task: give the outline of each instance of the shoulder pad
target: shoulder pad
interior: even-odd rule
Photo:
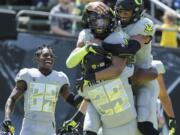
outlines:
[[[159,75],[160,74],[164,74],[165,72],[165,68],[163,63],[159,60],[154,60],[152,61],[152,65],[155,69],[156,67],[156,69]]]
[[[69,79],[65,73],[61,71],[62,72],[57,72],[59,77],[60,77],[60,81],[62,84],[66,84],[70,85]]]
[[[90,39],[93,38],[93,36],[90,31],[89,29],[82,29],[84,30],[80,31],[78,38],[78,40],[83,41],[84,42],[92,40]]]
[[[140,20],[136,22],[132,28],[129,33],[129,35],[138,35],[138,34],[146,36],[153,36],[155,31],[154,24],[149,18],[141,18]]]
[[[28,75],[28,68],[25,68],[21,69],[18,73],[15,78],[15,81],[21,80],[25,80],[27,75]]]
[[[18,74],[21,76],[27,74],[28,74],[28,68],[24,68],[20,70]]]
[[[114,44],[124,44],[124,45],[128,44],[128,41],[129,37],[125,32],[121,31],[117,32],[114,32],[109,35],[109,36],[104,39],[104,42]]]

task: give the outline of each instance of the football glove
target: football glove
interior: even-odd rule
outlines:
[[[99,45],[94,43],[87,43],[86,46],[86,51],[89,52],[94,53],[98,53],[104,55],[108,53],[108,52],[103,49],[102,46]]]
[[[12,124],[11,120],[4,120],[2,124],[2,132],[4,133],[8,133],[6,134],[11,133],[9,134],[14,135],[15,129],[13,125]]]
[[[83,87],[87,85],[89,84],[87,83],[95,83],[96,81],[95,73],[89,73],[91,74],[86,74],[81,77],[82,78],[76,79],[76,89],[79,90],[79,88],[82,92],[83,91]]]
[[[63,123],[63,127],[64,131],[68,132],[72,132],[74,128],[75,129],[78,125],[78,123],[73,120],[68,120]]]
[[[84,115],[82,112],[78,111],[77,112],[71,119],[66,121],[63,123],[63,127],[64,131],[69,132],[71,132],[77,128],[80,123],[81,119],[85,116]]]
[[[175,135],[176,127],[176,122],[175,118],[169,118],[169,135]]]

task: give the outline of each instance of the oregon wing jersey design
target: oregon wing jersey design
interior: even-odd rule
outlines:
[[[140,20],[135,23],[128,26],[123,29],[129,36],[137,35],[141,34],[139,35],[149,36],[153,36],[154,34],[154,28],[153,23],[150,19],[146,18],[141,18]],[[151,42],[148,44],[147,44],[137,52],[136,57],[136,61],[135,65],[140,67],[143,68],[147,68],[151,67],[151,63],[153,58],[152,59],[151,50]]]
[[[150,19],[146,18],[141,18],[140,20],[135,23],[128,26],[123,29],[129,34],[127,35],[131,36],[140,34],[146,36],[153,36],[154,34],[155,29],[154,31],[154,25],[152,21]]]
[[[69,84],[69,81],[66,75],[62,72],[58,72],[53,70],[51,74],[47,76],[44,76],[38,69],[34,68],[30,69],[25,68],[21,70],[20,71],[16,77],[16,81],[20,80],[24,80],[27,84],[27,89],[24,96],[24,105],[25,117],[30,117],[32,120],[32,117],[35,113],[37,117],[38,115],[38,119],[42,119],[41,118],[45,119],[50,119],[54,117],[55,108],[59,93],[60,88],[65,84]],[[41,116],[44,114],[48,114],[49,118]]]

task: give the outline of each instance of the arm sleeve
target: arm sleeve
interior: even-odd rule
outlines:
[[[86,50],[86,46],[85,46],[81,48],[80,47],[77,51],[73,51],[69,56],[66,61],[66,65],[68,68],[72,68],[78,65],[84,57],[88,52]]]
[[[138,41],[134,40],[130,40],[129,39],[128,44],[124,45],[123,43],[114,44],[103,42],[102,45],[104,49],[105,50],[111,53],[116,56],[125,55],[132,55],[136,54],[136,53],[141,47],[140,43]]]
[[[78,65],[80,62],[88,52],[86,50],[86,46],[85,46],[81,48],[79,48],[76,52],[76,50],[72,52],[69,56],[66,61],[66,65],[68,68],[72,68]],[[84,29],[79,33],[78,42],[82,42],[86,44],[88,42],[89,42],[92,37],[92,33],[91,35],[88,29]]]

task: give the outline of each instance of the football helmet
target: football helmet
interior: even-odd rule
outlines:
[[[96,12],[92,11],[86,11],[83,16],[82,19],[83,25],[84,23],[84,28],[89,28],[96,39],[97,38],[102,39],[102,40],[108,36],[111,32],[113,32],[117,25],[117,20],[113,11],[111,9],[107,14],[103,15],[105,14],[100,14]]]
[[[142,12],[144,8],[144,5],[143,0],[117,0],[116,4],[115,5],[115,13],[117,17],[121,22],[122,27],[126,27],[128,25],[132,23],[134,23],[140,19]],[[123,12],[129,12],[127,11],[131,11],[132,13],[132,14],[128,19],[127,15],[125,15],[127,13],[125,13],[123,17],[122,13],[123,15]]]

